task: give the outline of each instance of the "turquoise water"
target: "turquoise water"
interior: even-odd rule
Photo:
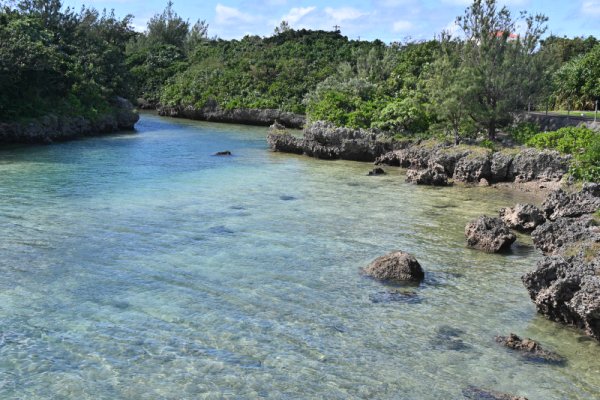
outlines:
[[[383,177],[366,177],[370,164],[321,160],[268,152],[265,140],[266,129],[165,119],[144,114],[136,132],[40,147],[14,147],[0,151],[0,399],[49,399],[324,398],[462,399],[463,390],[472,385],[542,399],[593,399],[600,394],[600,346],[537,315],[519,279],[539,258],[524,237],[509,255],[489,255],[465,248],[463,230],[467,220],[529,198],[522,194],[488,188],[431,188],[406,185],[399,169]],[[388,287],[360,275],[359,269],[378,256],[397,248],[416,254],[427,273],[420,287]],[[495,344],[493,337],[511,332],[535,338],[568,358],[566,367],[529,362]],[[232,158],[211,157],[212,152],[231,149]]]

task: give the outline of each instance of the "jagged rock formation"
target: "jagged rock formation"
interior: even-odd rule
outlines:
[[[600,184],[586,184],[581,192],[570,194],[560,191],[551,194],[545,202],[543,207],[548,221],[534,230],[532,236],[535,247],[541,250],[545,256],[539,261],[535,270],[524,275],[522,279],[538,311],[552,320],[581,328],[588,335],[600,341],[600,226],[598,226],[598,217],[590,213],[599,211],[600,191]]]
[[[305,128],[303,137],[295,137],[281,129],[271,129],[267,138],[270,148],[274,151],[296,153],[324,159],[342,159],[358,161],[374,161],[376,165],[385,165],[402,167],[408,169],[407,177],[409,182],[426,185],[446,185],[449,178],[459,182],[482,184],[511,181],[521,182],[532,181],[559,181],[568,170],[570,158],[555,151],[530,149],[509,149],[494,153],[482,147],[464,145],[454,146],[449,144],[432,141],[418,141],[394,140],[377,131],[336,127],[329,123],[317,122]]]
[[[491,253],[495,253],[509,248],[516,239],[516,237],[504,222],[498,218],[494,218],[486,216],[482,216],[467,224],[465,228],[465,235],[467,239],[467,246]]]
[[[502,208],[499,212],[500,218],[507,224],[509,228],[522,232],[530,232],[538,226],[544,223],[546,219],[542,211],[537,207],[531,204],[518,204],[512,208]]]

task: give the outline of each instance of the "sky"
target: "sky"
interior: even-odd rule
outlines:
[[[198,20],[206,20],[209,26],[209,37],[217,36],[224,39],[238,39],[246,35],[270,36],[282,20],[286,20],[293,29],[314,29],[333,30],[336,25],[340,27],[342,34],[352,39],[374,40],[379,39],[386,42],[432,39],[443,30],[456,31],[455,20],[472,1],[469,0],[310,0],[173,0],[175,12],[192,23]],[[516,18],[523,9],[535,15],[539,13],[549,16],[548,33],[569,37],[593,35],[600,39],[600,0],[500,0],[499,4],[506,5]],[[63,0],[64,4],[79,9],[83,4],[98,9],[113,9],[120,18],[130,13],[134,16],[133,25],[136,30],[144,31],[148,20],[155,14],[162,12],[168,0]]]

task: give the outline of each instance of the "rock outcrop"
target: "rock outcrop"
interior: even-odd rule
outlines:
[[[541,250],[545,256],[539,261],[535,270],[524,275],[522,280],[539,312],[552,320],[580,328],[588,335],[600,341],[600,227],[597,220],[591,213],[597,212],[600,207],[593,207],[600,196],[597,184],[588,184],[578,193],[569,194],[559,191],[550,195],[544,204],[548,221],[534,230],[532,236],[535,247]]]
[[[376,165],[386,165],[407,168],[408,181],[424,185],[445,185],[449,179],[459,182],[484,185],[498,182],[559,181],[569,168],[570,158],[555,151],[530,149],[507,149],[495,153],[483,147],[466,145],[455,146],[447,143],[430,140],[424,141],[397,140],[389,137],[376,130],[355,129],[339,127],[323,122],[316,122],[304,128],[303,138],[291,136],[280,129],[270,130],[267,142],[272,150],[306,155],[324,159],[342,159],[358,161],[374,161]]]
[[[457,182],[471,183],[475,184],[483,182],[494,183],[500,182],[559,181],[568,170],[570,158],[555,151],[530,149],[500,151],[495,153],[480,147],[463,145],[455,146],[427,141],[406,146],[381,155],[375,161],[375,165],[386,165],[402,167],[417,171],[431,169],[433,164],[441,166],[447,176]],[[419,175],[412,172],[413,177]]]
[[[362,270],[367,275],[379,280],[393,282],[399,282],[406,281],[419,282],[424,279],[424,271],[414,256],[408,253],[401,251],[397,251],[377,258]]]
[[[17,143],[50,143],[54,141],[63,141],[82,137],[102,134],[125,130],[133,130],[135,123],[139,120],[139,116],[129,101],[123,98],[114,98],[112,111],[98,117],[93,120],[79,116],[66,116],[50,114],[26,123],[0,123],[0,144]]]
[[[501,219],[507,224],[509,228],[522,232],[530,232],[546,221],[544,214],[539,208],[531,204],[518,204],[512,208],[502,208],[499,213]]]
[[[503,221],[498,218],[494,218],[486,216],[482,216],[467,224],[465,228],[465,235],[467,239],[467,245],[472,248],[478,249],[486,252],[493,253],[508,249],[516,239],[516,236],[512,233],[507,225]]]
[[[434,164],[426,169],[422,169],[418,170],[414,169],[408,169],[406,177],[406,181],[412,183],[419,185],[448,186],[448,177],[445,172],[444,168],[438,164]]]
[[[219,108],[216,104],[208,104],[206,107],[198,108],[191,106],[179,106],[169,107],[163,106],[158,108],[158,115],[191,119],[198,120],[220,122],[234,123],[263,126],[271,126],[275,121],[289,128],[301,128],[305,125],[306,119],[304,115],[272,109],[248,109],[244,108],[228,109]]]
[[[577,217],[587,214],[593,213],[600,208],[600,184],[596,183],[590,183],[585,185],[581,191],[569,194],[562,190],[558,190],[552,193],[547,197],[542,206],[542,207],[548,219],[555,220],[561,217],[566,217],[570,218]]]

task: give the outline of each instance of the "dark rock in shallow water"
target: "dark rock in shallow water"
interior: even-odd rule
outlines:
[[[469,386],[463,390],[463,394],[465,398],[473,400],[529,400],[525,397],[512,395],[499,392],[492,390],[481,388],[474,386]]]
[[[471,347],[465,343],[461,337],[464,333],[464,331],[458,328],[453,327],[446,325],[442,325],[437,328],[435,336],[431,339],[430,343],[435,349],[442,350],[461,351],[469,349]]]
[[[470,247],[492,253],[508,249],[516,239],[516,237],[504,222],[498,218],[494,218],[482,216],[477,219],[470,222],[465,228],[465,235],[467,239],[467,245]]]
[[[369,171],[368,176],[372,176],[383,175],[385,174],[385,171],[381,168],[375,168],[371,171]]]
[[[539,343],[529,338],[523,339],[512,333],[507,336],[497,336],[495,339],[497,342],[510,349],[515,350],[521,353],[521,355],[530,360],[562,365],[566,364],[566,360],[558,354],[544,349],[542,347]]]
[[[229,151],[219,151],[214,154],[214,156],[230,156],[233,154]]]
[[[417,304],[421,302],[421,300],[416,292],[390,291],[382,291],[369,295],[369,300],[373,303],[397,303]]]
[[[222,235],[229,235],[234,234],[234,231],[222,225],[218,225],[220,226],[215,226],[210,228],[209,231],[211,234]]]
[[[280,199],[284,201],[292,201],[297,199],[296,197],[288,195],[284,195],[280,196]]]
[[[376,259],[363,270],[365,274],[379,280],[385,281],[396,282],[408,281],[419,282],[423,280],[424,276],[424,272],[415,257],[408,253],[400,251],[396,251]]]
[[[580,192],[569,194],[560,189],[550,194],[544,202],[542,206],[547,218],[551,220],[555,220],[562,217],[567,217],[572,218],[581,216],[587,214],[593,213],[600,208],[600,184],[596,183],[587,183]]]
[[[538,226],[544,223],[546,219],[540,209],[531,204],[518,204],[512,208],[502,208],[499,213],[501,219],[512,229],[522,232],[530,232]]]

